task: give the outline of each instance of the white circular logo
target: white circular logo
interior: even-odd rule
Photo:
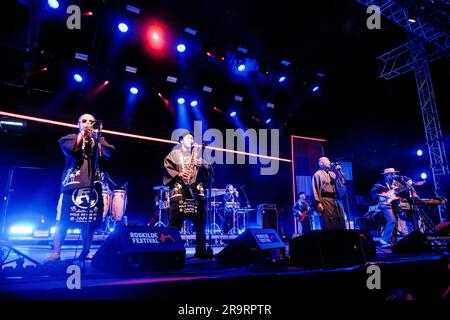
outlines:
[[[72,202],[79,208],[83,209],[87,209],[88,207],[88,202],[90,190],[90,188],[80,188],[82,189],[77,189],[73,191],[72,198]],[[98,194],[97,192],[95,189],[92,190],[91,207],[95,207],[98,201]]]

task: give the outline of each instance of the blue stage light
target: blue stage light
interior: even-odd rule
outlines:
[[[229,116],[230,114],[230,117],[235,117],[237,113],[235,112],[237,111],[234,111],[230,112]]]
[[[319,86],[315,86],[312,90],[314,92],[320,91],[319,90]]]
[[[31,235],[33,230],[33,227],[28,225],[12,225],[10,229],[10,234],[21,235]]]
[[[269,119],[266,120],[265,123],[268,124],[272,121],[270,117]]]
[[[49,7],[53,9],[55,9],[59,8],[59,2],[56,0],[48,0],[47,2]]]
[[[183,97],[179,97],[181,98],[178,98],[177,102],[179,103],[177,104],[181,104],[180,105],[185,103],[185,99]]]
[[[282,76],[278,79],[279,83],[283,83],[286,79],[286,76]]]
[[[421,175],[421,179],[425,179],[423,180],[427,179],[427,175],[424,171],[423,173],[421,173],[420,177]]]
[[[191,101],[190,105],[193,107],[196,107],[198,105],[198,101],[196,100],[192,100],[194,101]]]
[[[77,82],[82,82],[83,80],[83,78],[80,74],[76,73],[73,75],[73,79]]]
[[[421,157],[423,154],[423,150],[419,149],[417,151],[417,156]]]
[[[135,87],[131,87],[130,89],[130,93],[134,95],[135,95],[140,91]]]
[[[240,64],[237,69],[239,70],[237,71],[243,72],[246,68],[245,64]]]
[[[123,23],[119,23],[118,26],[119,31],[123,33],[127,32],[128,31],[128,27],[127,24]]]
[[[181,43],[177,45],[177,51],[181,53],[185,52],[186,48],[187,47],[183,44]]]

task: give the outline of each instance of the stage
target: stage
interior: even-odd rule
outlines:
[[[200,304],[207,305],[231,303],[236,304],[272,305],[279,302],[290,303],[313,301],[318,297],[335,301],[364,301],[411,300],[440,302],[449,300],[448,293],[444,296],[449,285],[449,255],[443,250],[425,254],[394,254],[386,249],[377,249],[377,256],[369,259],[366,264],[345,268],[307,269],[291,265],[289,259],[267,260],[244,265],[225,265],[215,259],[203,259],[193,258],[194,248],[187,247],[186,260],[183,269],[172,271],[151,271],[128,274],[115,274],[98,271],[87,261],[81,273],[81,288],[69,290],[67,284],[68,278],[67,267],[72,264],[81,266],[80,261],[73,262],[76,246],[71,244],[63,247],[60,264],[46,265],[22,271],[4,272],[0,284],[1,299],[12,300],[148,300],[152,306],[160,304],[175,306]],[[42,264],[51,252],[49,245],[17,245],[14,248],[38,261]],[[380,289],[369,289],[367,284],[371,275],[367,268],[374,265],[380,267]],[[214,254],[219,253],[224,247],[214,247]],[[100,245],[95,244],[91,253],[95,254]],[[286,244],[287,254],[289,248]]]

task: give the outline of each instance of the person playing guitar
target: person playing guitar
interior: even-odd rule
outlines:
[[[418,197],[413,187],[414,184],[412,180],[407,177],[397,176],[398,171],[393,168],[386,168],[382,174],[384,175],[384,179],[377,182],[371,189],[371,194],[374,201],[378,202],[378,206],[382,211],[386,221],[386,223],[381,236],[380,241],[383,247],[389,247],[397,241],[397,218],[402,212],[400,205],[400,201],[404,198],[408,199]]]
[[[311,230],[311,227],[309,221],[309,216],[312,210],[311,206],[310,206],[305,193],[303,192],[299,192],[297,201],[292,208],[294,216],[297,220],[298,229],[297,231],[299,234],[304,233]]]

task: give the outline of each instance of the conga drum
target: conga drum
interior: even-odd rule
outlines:
[[[126,190],[115,190],[113,191],[112,200],[111,211],[113,219],[116,221],[121,221],[124,215],[126,209],[127,201],[127,194]]]
[[[106,217],[109,210],[110,210],[111,202],[111,195],[110,191],[106,190],[104,190],[102,191],[103,203],[103,221],[104,221]]]

